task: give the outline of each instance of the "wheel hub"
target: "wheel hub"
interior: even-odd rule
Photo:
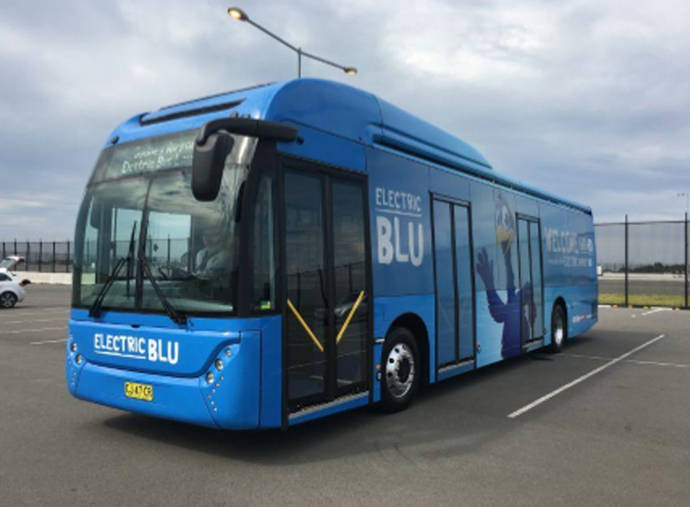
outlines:
[[[559,346],[562,342],[564,337],[564,328],[562,319],[560,316],[555,319],[554,325],[553,336],[555,341]]]
[[[398,343],[389,352],[386,362],[386,383],[389,391],[395,398],[402,398],[406,396],[412,388],[415,376],[415,366],[413,353],[409,346],[403,343]]]

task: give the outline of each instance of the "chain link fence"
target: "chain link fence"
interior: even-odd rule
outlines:
[[[684,221],[671,221],[629,222],[627,218],[624,222],[595,224],[595,230],[599,284],[599,303],[606,304],[680,307],[688,309],[688,255],[690,251],[688,245],[689,230],[687,215]]]
[[[71,241],[20,241],[14,240],[0,242],[0,253],[4,259],[10,256],[18,256],[23,259],[14,268],[15,271],[30,271],[62,273],[71,273],[72,265],[73,246]]]
[[[599,289],[599,303],[604,304],[681,307],[689,308],[688,258],[690,253],[689,243],[690,227],[686,216],[685,220],[636,222],[625,220],[624,222],[595,224]],[[72,265],[73,245],[71,241],[13,241],[0,242],[2,258],[14,255],[24,258],[15,268],[16,271],[61,272],[71,273]],[[166,239],[152,242],[149,249],[161,264],[174,265],[180,261],[189,264],[192,260],[186,258],[187,240]],[[117,255],[124,255],[127,245],[117,247]]]

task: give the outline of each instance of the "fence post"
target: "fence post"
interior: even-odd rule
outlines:
[[[5,243],[3,240],[2,246],[3,244],[2,249],[2,254],[3,260],[6,256],[6,252]]]
[[[67,244],[67,252],[65,268],[65,272],[69,272],[70,260],[70,245],[71,243],[68,239]]]
[[[689,307],[688,306],[688,213],[686,210],[685,215],[685,308]]]
[[[39,240],[39,247],[38,266],[38,271],[41,272],[42,270],[42,265],[43,245],[43,241],[41,240]]]
[[[26,271],[30,271],[29,267],[30,257],[30,242],[28,241],[26,241],[26,257],[25,261]]]
[[[56,243],[54,240],[52,243],[52,272],[55,273],[56,271]]]
[[[15,237],[14,242],[14,254],[16,257],[17,251],[17,241]]]
[[[628,278],[629,266],[629,244],[628,246],[629,238],[629,233],[628,216],[626,213],[625,218],[625,284],[624,282],[625,290],[625,296],[624,303],[626,307],[629,305],[629,282]]]

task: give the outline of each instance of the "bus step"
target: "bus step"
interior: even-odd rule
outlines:
[[[288,415],[288,419],[291,420],[295,418],[302,417],[312,413],[335,407],[362,398],[368,398],[369,394],[369,390],[366,391],[345,395],[324,403],[304,407],[292,412]]]

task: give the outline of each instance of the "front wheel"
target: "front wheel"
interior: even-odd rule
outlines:
[[[17,302],[17,296],[11,292],[5,292],[0,295],[0,307],[5,308],[10,308],[14,307]]]
[[[383,408],[387,411],[394,412],[403,410],[409,406],[418,389],[421,376],[421,366],[416,342],[411,332],[405,328],[395,328],[390,333],[385,343],[382,356],[383,360],[383,378],[381,383]]]
[[[551,352],[556,353],[561,352],[567,335],[565,310],[561,304],[555,304],[552,314],[551,333]]]

